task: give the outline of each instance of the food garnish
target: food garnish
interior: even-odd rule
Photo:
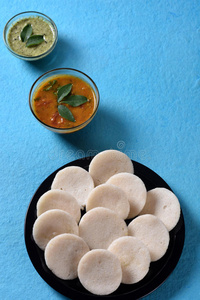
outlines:
[[[30,47],[35,46],[41,44],[44,40],[43,35],[32,35],[32,31],[33,32],[31,24],[27,24],[23,29],[24,30],[22,30],[20,35],[21,39],[22,42],[26,42],[26,47]]]
[[[62,104],[64,103],[69,105],[73,107],[76,107],[81,105],[88,101],[87,97],[80,95],[70,95],[72,88],[73,84],[69,83],[71,84],[68,84],[58,88],[57,93],[58,111],[61,117],[62,117],[70,121],[74,122],[76,121],[72,113],[69,108]],[[46,88],[48,89],[45,90],[49,90],[53,85],[53,84]]]
[[[62,105],[58,105],[58,111],[61,117],[62,117],[70,121],[75,122],[76,120],[74,118],[73,114],[71,112],[66,106]]]

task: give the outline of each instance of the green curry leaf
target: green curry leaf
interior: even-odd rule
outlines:
[[[41,44],[44,40],[43,35],[33,35],[29,37],[26,43],[26,46],[29,47],[35,46]]]
[[[31,24],[27,24],[22,30],[20,35],[22,42],[26,42],[30,37],[32,34],[32,28]]]
[[[79,95],[71,95],[67,97],[66,100],[63,100],[62,103],[65,103],[73,107],[76,107],[81,105],[87,102],[87,97]]]
[[[43,89],[44,91],[48,91],[53,88],[53,87],[57,82],[57,80],[52,80],[54,81],[50,81],[48,85],[46,85]]]
[[[68,84],[66,85],[65,85],[59,88],[58,91],[57,96],[58,94],[58,100],[57,98],[58,103],[62,101],[64,97],[66,97],[70,93],[72,88],[72,84]]]
[[[74,116],[73,115],[69,109],[64,105],[58,105],[58,111],[61,117],[62,117],[70,121],[75,122]]]

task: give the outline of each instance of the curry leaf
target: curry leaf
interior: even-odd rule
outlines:
[[[34,101],[38,101],[42,98],[40,96],[35,98],[34,97]]]
[[[58,105],[58,111],[61,117],[62,117],[70,121],[75,122],[74,116],[73,115],[69,109],[64,105]]]
[[[57,80],[52,80],[54,81],[51,81],[48,83],[52,85],[51,86],[55,85],[57,82]]]
[[[57,96],[58,94],[58,92],[61,87],[62,86],[58,86],[57,89],[52,93]]]
[[[58,83],[57,82],[57,80],[52,80],[54,81],[50,81],[48,85],[47,85],[42,89],[45,91],[49,91],[52,87],[53,89],[54,84]]]
[[[20,36],[22,41],[22,42],[26,42],[30,37],[32,34],[32,28],[31,24],[27,24],[23,29],[21,32]]]
[[[68,84],[66,85],[65,85],[58,89],[58,94],[57,94],[58,96],[58,100],[57,98],[58,103],[62,101],[64,97],[65,97],[70,93],[72,88],[72,84]]]
[[[42,90],[46,91],[50,91],[48,90],[52,89],[53,86],[51,85],[47,86]]]
[[[64,103],[68,104],[73,107],[76,107],[81,105],[85,103],[86,101],[87,103],[87,97],[79,95],[72,95],[68,97],[67,96],[66,100],[63,100],[62,103]]]
[[[40,44],[44,41],[43,36],[44,35],[33,35],[29,37],[26,43],[26,46],[29,47],[35,46]]]

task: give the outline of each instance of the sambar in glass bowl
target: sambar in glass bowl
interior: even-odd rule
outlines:
[[[79,70],[68,68],[58,68],[47,72],[40,76],[32,85],[29,95],[29,104],[31,111],[36,119],[46,128],[57,133],[71,133],[79,130],[83,128],[88,124],[89,124],[94,117],[98,109],[100,98],[98,88],[92,79],[87,75]]]

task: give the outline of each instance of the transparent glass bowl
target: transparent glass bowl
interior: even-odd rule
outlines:
[[[4,42],[7,48],[15,57],[25,60],[30,61],[34,61],[42,58],[46,56],[52,52],[56,45],[58,38],[58,33],[56,25],[53,21],[52,19],[51,19],[47,16],[46,15],[39,12],[33,11],[26,11],[28,12],[23,12],[16,15],[9,20],[6,24],[4,28],[3,35]],[[25,18],[29,18],[30,17],[39,17],[46,21],[46,22],[50,24],[51,28],[53,29],[54,37],[54,41],[50,48],[46,51],[39,55],[35,56],[26,56],[19,54],[12,50],[9,44],[8,39],[8,35],[11,28],[16,22],[20,20]]]
[[[45,73],[38,78],[33,84],[30,90],[29,97],[29,103],[30,109],[35,118],[39,121],[39,123],[49,130],[54,132],[63,134],[72,133],[79,130],[83,128],[88,124],[89,124],[94,117],[98,109],[100,97],[98,89],[96,85],[92,79],[89,76],[82,72],[78,70],[69,68],[59,68],[52,70]],[[92,88],[95,95],[95,99],[96,101],[93,113],[91,117],[83,123],[79,125],[72,128],[60,128],[52,127],[46,124],[39,119],[36,115],[33,108],[33,98],[34,94],[37,89],[43,82],[47,80],[53,76],[60,75],[60,74],[65,75],[71,75],[79,78],[86,82]]]

